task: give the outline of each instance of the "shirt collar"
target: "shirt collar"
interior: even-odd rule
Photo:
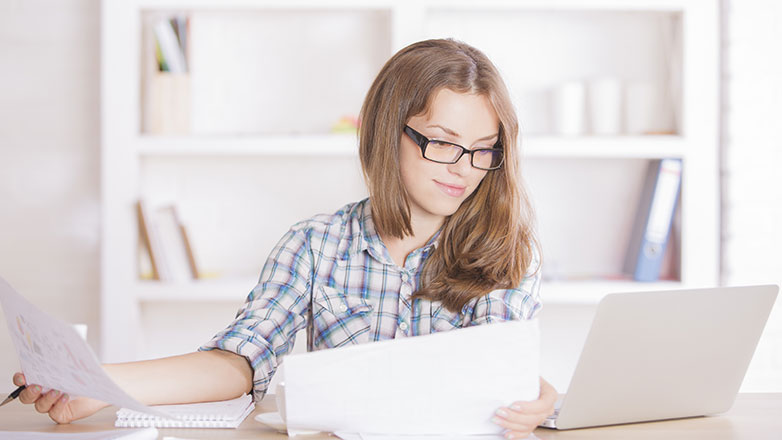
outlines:
[[[354,212],[351,220],[352,238],[352,245],[347,249],[350,255],[362,252],[366,250],[375,258],[388,264],[392,264],[390,257],[375,227],[372,216],[370,199],[368,198],[361,201]],[[439,237],[442,230],[441,228],[429,239],[425,245],[412,252],[417,253],[429,252],[431,248],[437,248],[439,241]]]

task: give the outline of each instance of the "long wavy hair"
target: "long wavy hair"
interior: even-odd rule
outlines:
[[[470,299],[482,296],[493,290],[518,287],[527,273],[538,270],[532,267],[538,245],[534,231],[534,214],[520,171],[517,143],[518,139],[518,120],[506,86],[496,68],[482,52],[462,42],[449,39],[435,39],[414,43],[402,49],[386,62],[369,89],[360,113],[359,146],[362,169],[369,189],[373,220],[379,234],[401,238],[412,235],[409,198],[402,182],[399,164],[399,150],[403,128],[410,118],[427,112],[437,91],[444,88],[460,93],[478,94],[487,97],[500,120],[499,135],[504,154],[504,163],[500,169],[489,171],[476,189],[444,223],[438,245],[426,261],[422,271],[420,288],[413,296],[442,302],[447,309],[458,313]]]

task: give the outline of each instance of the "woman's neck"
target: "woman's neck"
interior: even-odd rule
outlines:
[[[424,215],[417,215],[411,211],[411,226],[414,234],[401,238],[386,236],[380,236],[395,264],[400,267],[404,267],[407,256],[415,250],[424,246],[441,227],[444,222],[445,218],[440,216]]]

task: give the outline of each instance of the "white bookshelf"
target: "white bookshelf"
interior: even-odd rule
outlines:
[[[147,303],[162,302],[230,302],[241,304],[258,281],[254,278],[230,278],[228,279],[209,279],[186,282],[164,283],[153,281],[140,281],[132,287],[138,301]]]
[[[238,136],[212,136],[203,138],[183,136],[154,136],[148,135],[140,136],[137,142],[139,154],[145,156],[171,156],[203,155],[220,156],[262,156],[268,155],[287,156],[357,156],[358,141],[356,135],[329,134],[327,135],[300,135],[292,136],[274,135],[260,136],[256,135]]]
[[[329,134],[327,125],[343,113],[327,114],[330,102],[358,113],[359,102],[380,65],[398,49],[421,38],[451,36],[481,47],[499,65],[518,107],[522,125],[523,169],[536,198],[547,265],[543,272],[553,278],[544,282],[541,292],[547,304],[594,304],[607,293],[715,285],[718,281],[719,228],[717,122],[718,121],[717,2],[700,0],[473,1],[102,0],[102,240],[101,275],[102,356],[108,362],[136,359],[147,352],[140,328],[144,312],[165,302],[188,308],[188,303],[242,302],[252,287],[269,250],[287,226],[314,213],[331,211],[359,198],[365,191],[361,181],[354,134]],[[260,117],[283,118],[274,123],[258,122],[256,131],[252,111],[241,112],[246,119],[206,133],[168,135],[144,133],[143,122],[145,54],[144,34],[145,15],[178,11],[208,19],[201,21],[214,26],[220,19],[258,19],[273,22],[282,30],[296,24],[297,16],[321,26],[323,33],[348,45],[361,41],[352,51],[332,51],[321,41],[313,53],[298,53],[307,50],[307,35],[286,34],[297,53],[284,57],[285,47],[279,43],[266,53],[284,54],[275,60],[275,75],[290,73],[291,81],[304,83],[303,78],[334,77],[344,63],[354,81],[342,81],[322,97],[309,89],[257,110]],[[535,106],[548,81],[564,81],[570,74],[587,77],[608,72],[629,79],[653,70],[659,81],[656,28],[657,21],[681,26],[680,37],[675,41],[682,54],[676,87],[681,90],[672,112],[674,133],[665,135],[559,136],[547,131],[536,115],[546,113]],[[654,283],[606,280],[618,270],[617,264],[634,213],[641,171],[648,160],[675,156],[684,162],[679,226],[676,232],[679,250],[679,280]],[[139,247],[134,204],[141,196],[154,203],[177,202],[187,223],[191,222],[197,257],[210,269],[217,266],[223,277],[175,284],[138,280],[137,249]],[[535,26],[574,29],[576,40],[530,39]],[[627,25],[640,28],[641,35],[627,37],[627,43],[637,45],[612,58],[608,49]],[[321,60],[333,57],[341,62],[308,65],[311,71],[302,73],[300,59]],[[286,184],[286,178],[297,173],[313,176],[298,186]],[[579,45],[604,41],[585,55]],[[560,51],[564,55],[539,62],[541,54]],[[339,171],[319,174],[319,167],[330,167]],[[262,90],[248,89],[247,96],[260,96]],[[594,279],[582,279],[584,273],[594,273]],[[513,41],[513,45],[498,45],[498,41]],[[324,33],[339,29],[337,37]],[[298,115],[291,123],[285,115]]]

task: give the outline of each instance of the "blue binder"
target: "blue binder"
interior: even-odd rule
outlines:
[[[660,160],[655,160],[651,162],[648,170],[632,236],[627,255],[625,267],[625,272],[633,277],[637,281],[655,281],[659,280],[661,268],[680,191],[682,170],[682,160],[667,158]]]

